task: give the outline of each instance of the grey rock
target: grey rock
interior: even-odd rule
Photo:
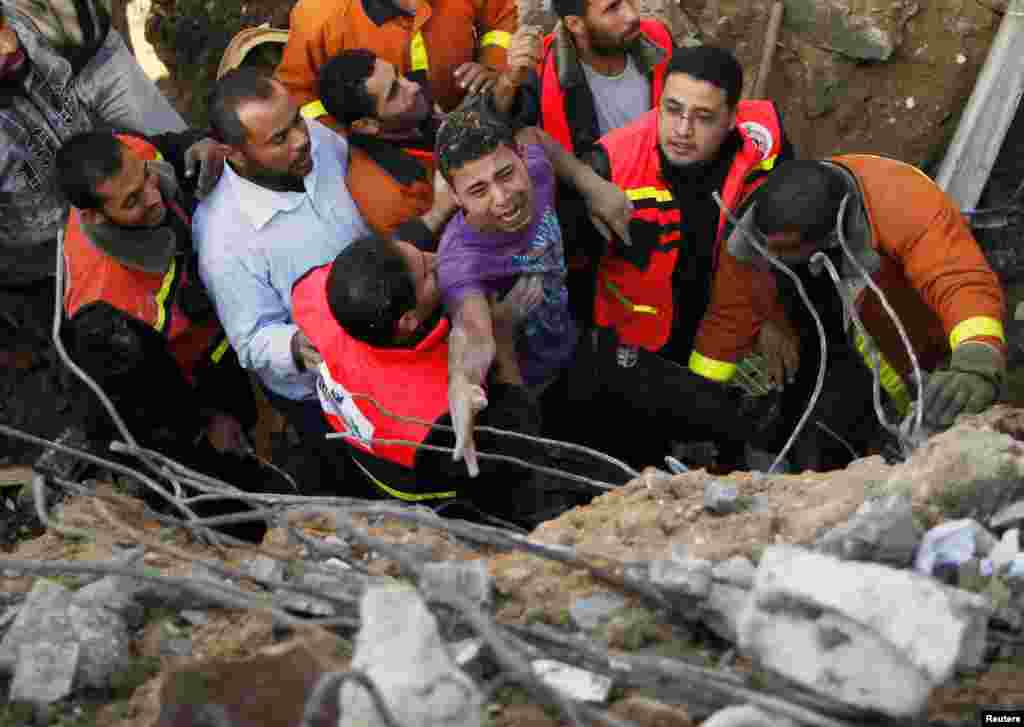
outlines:
[[[753,594],[739,620],[740,647],[768,668],[815,691],[859,708],[872,709],[894,717],[910,717],[922,712],[931,689],[949,679],[957,666],[980,665],[991,608],[986,598],[943,586],[933,579],[879,565],[847,562],[796,547],[774,546],[766,550],[759,567]]]
[[[992,550],[989,555],[995,573],[1001,573],[1013,561],[1020,551],[1019,528],[1011,528],[1003,533],[999,543]]]
[[[1017,526],[1024,526],[1024,499],[1007,506],[999,511],[990,519],[989,524],[994,530]]]
[[[796,723],[784,716],[766,711],[752,705],[734,705],[715,712],[712,716],[702,723],[702,727],[796,727]]]
[[[0,615],[0,634],[6,631],[7,628],[12,625],[18,614],[21,607],[17,605],[6,607]]]
[[[705,484],[703,505],[706,510],[718,514],[728,514],[736,512],[740,508],[737,488],[733,485],[719,480],[712,480]]]
[[[160,647],[160,651],[161,655],[184,657],[192,656],[193,650],[192,640],[188,638],[169,638],[162,641]]]
[[[103,688],[109,686],[110,677],[126,665],[128,659],[130,640],[126,624],[120,616],[106,608],[82,607],[72,603],[67,607],[67,617],[74,633],[74,639],[81,647],[77,683],[87,687]]]
[[[178,615],[181,619],[192,626],[201,626],[207,624],[209,621],[209,616],[206,611],[198,610],[186,609],[181,611]]]
[[[873,15],[855,14],[841,8],[842,4],[822,2],[811,0],[786,0],[784,22],[787,27],[804,35],[811,35],[808,41],[858,61],[884,61],[890,59],[897,46],[898,28],[886,24],[881,26]]]
[[[845,560],[870,561],[901,567],[909,565],[921,536],[921,531],[914,521],[912,505],[909,497],[893,495],[866,501],[848,522],[831,530],[815,544],[815,549]]]
[[[43,705],[55,702],[69,695],[73,689],[80,653],[80,646],[73,642],[58,642],[41,641],[33,644],[22,644],[18,650],[17,665],[11,685],[9,697],[11,701],[20,701]]]
[[[417,593],[410,588],[375,586],[368,587],[360,605],[364,623],[358,634],[352,669],[363,671],[372,681],[397,722],[401,727],[480,727],[483,699],[474,682],[455,665],[439,636],[436,620]],[[363,686],[347,683],[341,687],[339,698],[340,712],[339,727],[382,727],[386,724]]]
[[[539,659],[530,663],[534,674],[547,685],[559,692],[567,698],[577,701],[600,703],[607,701],[613,685],[611,678],[584,669],[551,659]]]
[[[145,617],[145,608],[136,598],[137,593],[143,588],[139,580],[121,576],[107,576],[76,591],[72,597],[72,602],[83,607],[106,608],[121,616],[129,628],[137,628],[142,625]]]
[[[608,620],[617,611],[625,607],[626,601],[622,595],[612,592],[599,591],[588,597],[577,598],[569,609],[570,619],[577,628],[584,631],[591,631],[599,627]]]
[[[38,578],[13,623],[0,643],[0,672],[12,673],[17,662],[19,650],[22,645],[43,642],[58,644],[75,642],[74,634],[67,616],[67,609],[71,602],[72,592],[63,586],[47,579]]]
[[[277,560],[264,555],[260,555],[255,558],[244,562],[241,567],[241,570],[252,577],[263,580],[280,580],[283,578],[285,569],[284,564]]]
[[[677,595],[692,599],[706,599],[710,593],[712,580],[712,564],[706,560],[693,559],[683,562],[664,560],[651,561],[649,568],[649,578],[651,582],[659,587]]]
[[[735,556],[715,565],[712,570],[714,580],[748,589],[752,587],[756,576],[756,566],[747,558],[740,556]]]
[[[739,618],[743,612],[750,597],[751,590],[728,583],[722,583],[715,581],[712,585],[708,598],[700,604],[698,611],[700,621],[722,639],[734,644],[738,642]]]
[[[355,572],[343,571],[336,569],[321,569],[310,567],[296,581],[306,587],[316,589],[328,596],[353,601],[361,596],[366,582],[364,578]],[[339,615],[339,607],[333,602],[298,593],[284,591],[278,598],[281,607],[318,616],[328,616]]]
[[[487,561],[483,559],[466,561],[448,561],[427,563],[422,567],[420,585],[426,593],[442,596],[446,594],[458,594],[477,606],[484,607],[492,603],[493,593],[493,582],[488,570]]]
[[[1020,632],[1024,626],[1024,613],[1019,609],[1015,607],[1004,607],[996,610],[992,617],[993,624],[1011,632],[1016,633]]]
[[[675,561],[680,562],[684,562],[690,559],[689,546],[683,542],[673,542],[670,546],[670,558]]]

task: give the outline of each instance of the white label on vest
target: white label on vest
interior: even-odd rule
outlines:
[[[325,363],[320,363],[317,380],[317,392],[322,408],[327,415],[336,417],[341,419],[347,431],[356,437],[346,438],[350,443],[360,445],[371,451],[375,428],[373,424],[359,408],[352,396],[342,385],[333,379]]]
[[[767,127],[757,122],[751,121],[747,121],[739,125],[746,133],[753,142],[760,153],[762,160],[768,156],[774,145],[775,141],[772,133]]]

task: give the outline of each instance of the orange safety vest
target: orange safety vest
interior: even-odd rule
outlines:
[[[543,45],[544,54],[539,75],[541,79],[541,128],[559,142],[571,153],[575,154],[575,144],[567,113],[567,99],[560,83],[554,49],[557,34],[551,33],[544,38]],[[640,24],[641,31],[651,41],[666,51],[666,57],[653,68],[651,95],[651,108],[657,107],[663,89],[666,70],[672,54],[673,44],[672,38],[666,27],[660,22],[652,20],[642,20]],[[591,119],[587,122],[593,125],[596,134],[596,120]]]
[[[328,305],[326,286],[333,263],[313,269],[295,284],[292,294],[293,319],[322,356],[327,370],[321,369],[317,384],[317,391],[326,418],[335,430],[357,435],[344,440],[355,449],[403,467],[399,482],[386,483],[363,467],[365,473],[373,483],[392,496],[408,501],[454,497],[456,492],[424,492],[422,483],[416,483],[413,475],[417,450],[411,446],[382,444],[374,440],[400,439],[420,443],[426,439],[434,422],[448,412],[448,320],[443,318],[426,338],[413,348],[375,348],[350,336],[335,319]]]
[[[191,321],[177,303],[177,293],[187,281],[187,272],[180,260],[174,258],[165,274],[150,273],[128,268],[95,246],[83,232],[79,210],[71,209],[65,231],[64,257],[68,280],[64,296],[64,312],[70,318],[90,304],[102,301],[150,326],[166,339],[169,351],[187,380],[192,384],[196,366],[209,354],[216,364],[228,349],[228,342],[216,318],[197,323]],[[117,135],[122,142],[144,160],[157,160],[161,154],[148,142],[133,136]],[[189,216],[174,201],[167,201],[169,210],[190,226]]]
[[[606,134],[599,143],[608,153],[611,171],[611,181],[626,191],[635,208],[631,228],[632,243],[653,249],[647,268],[641,269],[613,254],[605,254],[599,265],[595,305],[595,320],[598,325],[615,328],[622,342],[658,352],[670,339],[674,313],[674,295],[672,276],[683,244],[680,231],[681,210],[661,174],[658,147],[658,111],[653,109],[629,125]],[[756,186],[755,172],[772,170],[782,147],[781,125],[774,105],[768,101],[740,101],[737,110],[737,126],[743,139],[742,149],[737,153],[721,191],[724,202],[732,209]],[[720,235],[726,220],[722,213],[718,229]],[[718,266],[718,249],[716,245],[713,269]]]

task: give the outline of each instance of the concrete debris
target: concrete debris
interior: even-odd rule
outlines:
[[[1018,528],[1013,528],[1004,532],[1000,541],[992,550],[989,554],[989,559],[991,562],[995,573],[998,574],[1008,567],[1020,551],[1020,540]]]
[[[104,688],[109,685],[110,677],[127,663],[129,656],[130,637],[124,620],[117,614],[105,608],[81,607],[72,602],[68,607],[67,614],[75,639],[81,647],[77,684],[95,688]]]
[[[713,580],[744,588],[752,588],[756,574],[756,566],[747,558],[740,556],[735,556],[715,565],[712,570]]]
[[[78,643],[41,641],[33,644],[23,644],[19,647],[17,665],[11,685],[9,699],[13,702],[28,702],[40,705],[50,704],[64,698],[72,692],[75,675],[77,670],[81,648]]]
[[[535,675],[546,684],[559,692],[567,698],[579,701],[602,703],[608,699],[613,683],[610,678],[554,660],[544,659],[532,662],[531,666]]]
[[[1024,526],[1024,499],[1007,506],[995,514],[989,521],[990,527],[994,530],[999,530],[1010,527],[1015,527]]]
[[[868,561],[881,563],[897,567],[905,567],[912,561],[915,549],[921,537],[921,531],[914,521],[912,504],[909,498],[900,494],[866,501],[848,522],[831,530],[815,543],[815,549],[844,560]]]
[[[107,576],[76,591],[72,598],[72,602],[84,607],[106,608],[121,616],[129,628],[138,628],[144,623],[145,609],[136,597],[142,586],[139,580],[120,576]]]
[[[739,705],[727,707],[716,712],[708,719],[702,723],[702,727],[796,727],[796,723],[784,716],[768,712],[752,705]]]
[[[361,601],[362,626],[358,634],[352,668],[364,672],[372,682],[398,724],[404,727],[480,727],[482,697],[474,682],[455,665],[440,638],[436,620],[416,591],[402,587],[373,585],[368,588]],[[338,723],[339,727],[383,727],[386,723],[364,687],[351,683],[342,686],[339,698],[342,715]]]
[[[255,578],[265,580],[282,580],[284,573],[284,565],[281,561],[262,555],[260,555],[255,558],[244,562],[239,569]]]
[[[592,631],[600,627],[610,619],[613,614],[626,606],[626,599],[618,593],[604,591],[600,591],[584,598],[576,598],[569,610],[570,619],[577,628],[583,631]]]
[[[17,663],[19,650],[22,645],[29,645],[46,641],[61,643],[74,642],[73,636],[66,612],[72,598],[72,591],[50,580],[39,578],[35,583],[16,618],[0,645],[0,672],[12,673]]]
[[[860,708],[875,710],[896,718],[920,714],[932,689],[949,679],[957,666],[978,666],[983,656],[988,619],[992,610],[986,598],[944,587],[930,578],[874,564],[852,563],[791,546],[768,547],[759,566],[753,594],[740,618],[740,647],[765,667],[822,694]]]
[[[734,485],[718,480],[711,480],[704,487],[704,508],[713,513],[722,515],[736,512],[741,508],[737,489]]]
[[[206,611],[186,609],[179,612],[179,617],[191,626],[202,626],[208,623],[210,618]]]
[[[422,569],[422,576],[420,584],[425,593],[439,595],[456,594],[481,607],[489,605],[493,599],[493,580],[488,571],[487,562],[482,559],[466,561],[448,561],[425,563]]]
[[[971,558],[987,556],[999,541],[977,521],[971,519],[959,519],[945,522],[929,530],[922,539],[914,561],[914,569],[924,574],[941,576],[941,571],[945,568],[954,570]]]
[[[731,643],[737,643],[739,639],[739,619],[745,609],[751,593],[750,589],[727,583],[722,583],[714,581],[707,600],[700,604],[698,611],[700,621],[719,637]]]
[[[160,654],[164,656],[187,657],[192,655],[193,651],[193,647],[192,640],[188,638],[169,638],[163,640],[160,645]]]
[[[693,559],[683,562],[668,560],[658,560],[650,562],[649,573],[649,579],[657,586],[673,594],[691,599],[706,599],[710,593],[712,581],[712,562],[705,560]]]

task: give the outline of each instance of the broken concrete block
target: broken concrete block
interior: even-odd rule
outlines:
[[[130,639],[125,622],[119,615],[105,608],[81,607],[72,602],[67,609],[67,616],[74,635],[74,639],[81,647],[79,660],[78,685],[101,688],[109,687],[110,677],[128,662]]]
[[[784,716],[768,712],[752,705],[735,705],[717,711],[712,716],[702,723],[702,727],[796,727],[796,723]]]
[[[1011,527],[1024,525],[1024,500],[1022,500],[1011,504],[1002,509],[993,516],[989,521],[989,525],[995,530]]]
[[[107,608],[122,617],[129,628],[136,628],[142,625],[145,617],[145,607],[136,600],[136,594],[141,588],[139,580],[120,576],[107,576],[74,592],[72,602],[82,607]]]
[[[740,506],[737,488],[733,485],[719,480],[711,480],[705,486],[703,503],[706,510],[718,514],[730,514],[739,510]]]
[[[587,597],[575,599],[569,611],[571,621],[579,629],[585,631],[595,630],[609,620],[613,614],[626,606],[626,600],[622,595],[612,592],[599,591]]]
[[[1000,541],[992,550],[989,554],[989,559],[992,563],[993,568],[995,573],[1001,573],[1014,559],[1020,551],[1019,528],[1012,528],[1004,532]]]
[[[487,561],[483,559],[466,561],[448,561],[425,563],[422,569],[421,586],[426,593],[440,595],[447,594],[457,594],[474,604],[482,607],[491,603],[493,595],[493,582],[488,570]]]
[[[750,589],[741,587],[728,583],[721,583],[714,580],[708,598],[699,605],[698,610],[701,622],[722,639],[734,644],[738,642],[739,619],[745,608],[751,593]]]
[[[712,581],[712,564],[706,560],[693,559],[682,562],[671,560],[658,560],[650,562],[649,571],[649,579],[655,585],[669,592],[691,599],[704,599],[709,595]]]
[[[815,543],[815,550],[846,560],[868,561],[882,563],[898,567],[906,567],[911,561],[922,533],[914,521],[912,504],[909,498],[901,495],[893,495],[866,501],[848,522],[832,529]]]
[[[409,588],[375,585],[368,588],[360,604],[363,624],[358,634],[352,669],[363,671],[372,681],[397,722],[404,727],[480,727],[482,696],[473,681],[455,665],[440,637],[436,620],[417,593]],[[384,727],[385,723],[364,687],[347,682],[341,688],[339,698],[342,716],[338,727]]]
[[[43,578],[38,578],[15,619],[0,645],[0,671],[12,673],[18,661],[18,653],[21,645],[45,642],[61,644],[75,642],[74,634],[67,616],[67,608],[74,592],[61,585]]]
[[[285,569],[284,564],[279,560],[263,555],[259,555],[253,559],[243,562],[240,569],[243,572],[255,578],[265,580],[280,580],[283,578]]]
[[[951,677],[957,665],[979,660],[979,641],[982,652],[991,607],[985,598],[946,587],[932,579],[910,572],[873,564],[847,562],[799,548],[778,545],[767,549],[760,563],[753,593],[739,621],[740,647],[766,667],[817,691],[859,708],[876,710],[894,717],[910,717],[923,711],[930,691]]]
[[[756,566],[747,558],[740,556],[734,556],[715,565],[712,570],[713,580],[745,588],[752,588],[756,574]]]
[[[78,643],[41,641],[31,644],[22,644],[18,650],[17,664],[11,685],[9,697],[11,701],[22,701],[42,705],[58,701],[71,693],[78,664],[80,649]]]
[[[608,698],[614,682],[609,677],[591,672],[556,660],[542,659],[531,662],[534,674],[543,682],[567,698],[578,701],[604,703]]]

